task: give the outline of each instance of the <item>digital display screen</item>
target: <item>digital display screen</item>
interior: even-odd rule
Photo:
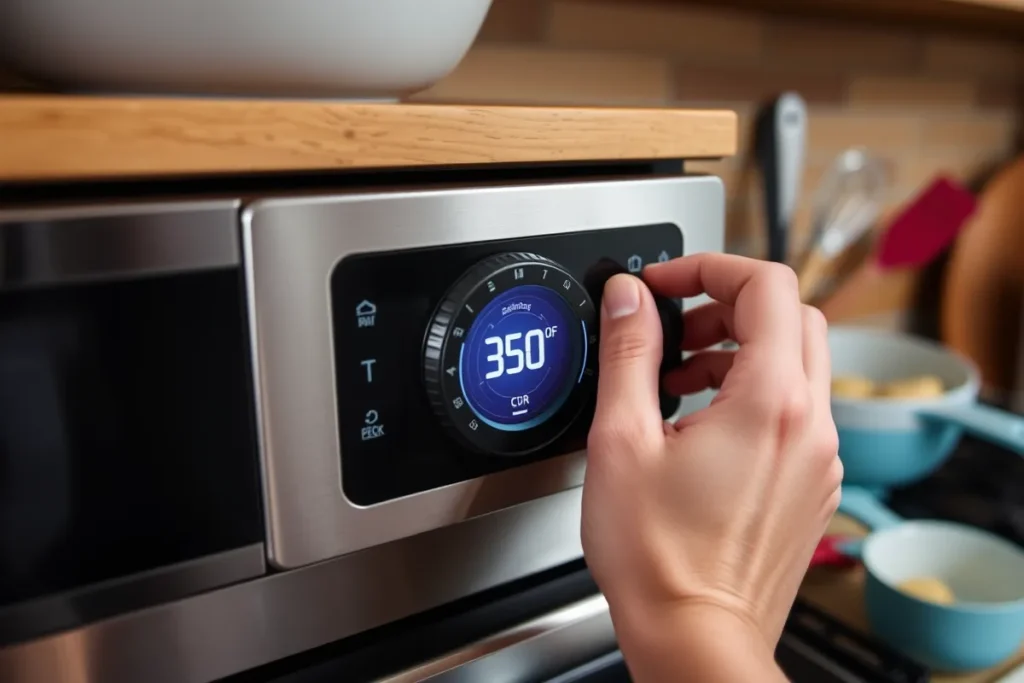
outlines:
[[[555,414],[565,402],[579,378],[584,364],[586,332],[584,325],[573,313],[565,299],[549,288],[537,285],[522,285],[503,292],[485,306],[471,325],[460,352],[460,374],[463,394],[470,407],[479,419],[494,428],[505,431],[521,431],[541,424]]]

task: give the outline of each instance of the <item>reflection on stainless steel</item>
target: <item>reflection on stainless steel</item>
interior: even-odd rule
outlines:
[[[170,601],[262,575],[265,571],[265,548],[259,543],[134,575],[96,584],[72,591],[0,609],[0,642],[36,636],[115,614]]]
[[[828,673],[837,679],[846,683],[860,683],[863,679],[854,675],[838,666],[829,656],[817,650],[789,634],[784,633],[780,640],[780,645],[787,647],[806,660],[808,664],[813,665]]]
[[[432,661],[381,680],[380,683],[416,683],[420,681],[443,683],[477,683],[481,681],[500,681],[504,683],[525,683],[556,675],[582,663],[606,653],[615,647],[615,637],[607,602],[599,595],[578,602],[496,634]]]
[[[0,650],[0,681],[7,683],[204,683],[316,647],[521,577],[580,558],[580,492],[578,488],[442,529],[288,572],[263,577],[171,603],[131,613],[68,632]]]
[[[0,288],[27,286],[237,266],[239,262],[237,226],[239,202],[235,200],[204,201],[0,211]]]
[[[260,201],[243,211],[243,237],[252,339],[270,560],[279,567],[295,567],[447,525],[582,484],[583,456],[579,453],[367,507],[350,504],[342,494],[328,279],[333,266],[347,254],[525,237],[667,222],[682,226],[686,253],[723,250],[724,192],[718,177],[671,177],[667,178],[389,193]],[[684,399],[682,412],[708,404],[709,394]]]

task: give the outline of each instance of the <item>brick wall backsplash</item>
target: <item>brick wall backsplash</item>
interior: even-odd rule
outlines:
[[[750,12],[635,0],[497,0],[474,48],[453,74],[413,100],[527,104],[654,106],[729,108],[740,114],[740,155],[730,160],[691,162],[689,169],[721,175],[728,189],[728,242],[731,250],[760,256],[764,248],[759,181],[750,168],[750,128],[758,103],[788,88],[803,94],[810,108],[809,146],[803,196],[794,227],[793,248],[800,247],[811,225],[811,194],[833,157],[849,146],[864,146],[885,159],[891,171],[890,213],[940,172],[968,181],[1016,150],[1019,82],[1024,76],[1024,51],[1016,44],[947,33],[940,34],[839,20],[807,20]]]

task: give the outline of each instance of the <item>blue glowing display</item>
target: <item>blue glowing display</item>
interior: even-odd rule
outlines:
[[[502,431],[519,431],[539,425],[554,415],[565,402],[577,382],[583,360],[586,331],[565,300],[551,289],[536,285],[523,285],[504,292],[487,304],[471,325],[460,352],[460,379],[466,402],[481,421]]]

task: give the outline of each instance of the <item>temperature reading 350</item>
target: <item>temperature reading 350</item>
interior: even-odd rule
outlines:
[[[487,356],[486,360],[490,363],[496,363],[496,367],[485,374],[485,379],[490,380],[506,375],[518,374],[525,370],[539,370],[545,366],[545,340],[554,338],[558,330],[558,326],[549,326],[530,330],[524,334],[520,332],[510,333],[502,337],[495,336],[486,338],[483,343],[494,347],[494,353]]]

